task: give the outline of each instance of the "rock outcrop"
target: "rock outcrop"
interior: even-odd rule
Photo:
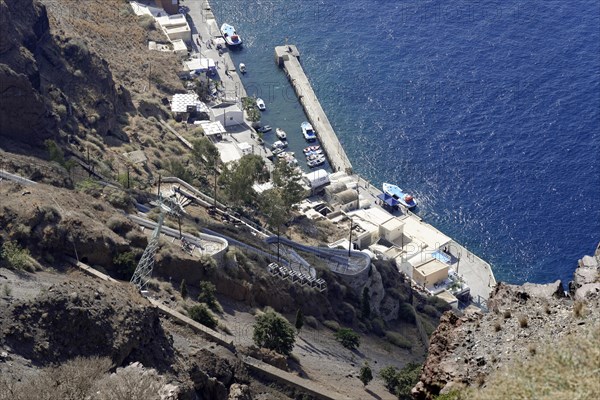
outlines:
[[[413,396],[418,399],[431,399],[456,387],[484,385],[489,374],[503,366],[509,365],[517,360],[527,360],[535,354],[537,348],[550,340],[556,340],[580,329],[600,319],[600,292],[598,288],[598,251],[594,257],[585,257],[580,261],[574,282],[570,285],[573,298],[566,295],[560,281],[545,285],[529,284],[518,286],[499,283],[492,292],[488,304],[489,312],[468,310],[461,316],[451,313],[444,314],[437,329],[431,337],[428,357],[422,371],[419,382],[413,390]]]
[[[173,362],[174,353],[171,342],[161,327],[158,311],[137,294],[130,285],[122,284],[121,290],[115,290],[114,283],[109,285],[95,281],[94,284],[73,280],[51,287],[32,300],[15,301],[0,309],[0,329],[3,345],[8,346],[16,353],[38,364],[44,365],[63,362],[76,357],[88,357],[92,356],[109,357],[117,367],[125,363],[136,361],[160,371],[168,370]]]

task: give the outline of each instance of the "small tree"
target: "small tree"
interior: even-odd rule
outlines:
[[[420,365],[413,363],[409,363],[398,372],[397,377],[396,395],[397,395],[399,400],[411,400],[412,398],[411,392],[413,387],[418,383],[421,369]]]
[[[361,307],[361,314],[363,319],[369,319],[371,314],[370,297],[370,295],[368,287],[364,287],[363,292],[362,290]]]
[[[360,345],[360,336],[350,328],[340,328],[334,335],[335,339],[339,341],[343,346],[351,350],[357,349]]]
[[[366,387],[370,381],[372,381],[373,378],[372,371],[368,363],[369,362],[365,362],[360,371],[359,377],[364,386]]]
[[[298,309],[296,314],[295,327],[298,333],[299,333],[302,328],[304,324],[304,316],[301,309]]]
[[[205,281],[201,281],[199,285],[200,291],[198,297],[198,301],[205,304],[214,311],[218,311],[219,307],[216,297],[216,289],[215,285],[210,282]]]
[[[201,305],[196,305],[192,307],[188,310],[188,314],[190,318],[199,323],[213,329],[217,326],[217,320],[213,316],[208,309],[204,304],[199,304]]]
[[[398,373],[398,369],[393,366],[388,366],[380,369],[379,375],[384,382],[385,386],[390,392],[394,392],[398,384],[399,380]]]
[[[183,298],[185,299],[186,298],[188,294],[187,285],[185,279],[182,279],[180,286],[180,293],[182,297]]]
[[[295,340],[295,331],[289,321],[279,314],[270,310],[256,318],[256,322],[254,328],[253,339],[256,345],[272,350],[283,355],[290,355],[293,349]]]

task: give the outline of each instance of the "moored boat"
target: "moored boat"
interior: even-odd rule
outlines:
[[[287,139],[287,135],[285,131],[284,130],[280,128],[276,128],[276,135],[279,139],[284,140],[286,140]]]
[[[288,146],[287,142],[279,141],[277,141],[273,143],[272,147],[273,149],[282,148],[286,148]]]
[[[246,71],[246,67],[244,63],[240,63],[239,66],[239,71],[243,74],[245,74],[247,70]]]
[[[316,146],[309,146],[303,149],[303,152],[306,154],[312,152],[320,151],[321,149],[322,148],[318,145],[314,145]]]
[[[325,157],[321,156],[323,157],[317,158],[318,159],[308,161],[307,164],[310,168],[314,168],[318,166],[323,165],[325,162]]]
[[[232,46],[238,46],[242,44],[242,40],[240,36],[238,35],[233,26],[226,23],[224,23],[221,27],[221,33],[227,45]]]
[[[264,111],[266,110],[266,106],[264,100],[260,98],[257,98],[256,100],[256,104],[259,110]]]
[[[270,131],[273,129],[268,125],[266,125],[257,129],[258,132],[265,133]]]
[[[383,183],[383,192],[397,200],[402,205],[410,209],[414,208],[417,204],[414,198],[409,194],[403,192],[402,189],[395,185],[387,183]]]
[[[312,126],[309,122],[303,122],[301,125],[302,132],[304,137],[306,141],[310,142],[314,142],[316,139],[316,135],[314,130]]]

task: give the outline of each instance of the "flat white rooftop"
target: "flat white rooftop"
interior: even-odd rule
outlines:
[[[451,241],[451,238],[450,238],[439,231],[432,226],[426,223],[421,221],[416,217],[408,215],[409,216],[399,217],[404,224],[404,235],[412,239],[416,239],[426,245],[425,248],[429,251],[433,251],[437,249]]]

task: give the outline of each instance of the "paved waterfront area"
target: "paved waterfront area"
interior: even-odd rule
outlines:
[[[227,48],[220,52],[212,42],[216,39],[222,38],[218,24],[207,1],[191,1],[184,4],[188,7],[188,14],[192,20],[193,53],[197,53],[201,56],[215,60],[217,67],[218,78],[222,83],[223,87],[219,96],[221,100],[234,101],[242,109],[241,98],[247,96],[246,92]],[[247,143],[251,146],[252,153],[264,157],[268,167],[272,170],[272,164],[266,157],[271,153],[264,146],[257,141],[258,137],[247,123],[225,127],[229,135],[224,135],[223,140],[215,144],[228,162],[242,156],[238,144]],[[214,104],[208,106],[218,107],[219,100]]]
[[[298,51],[294,45],[288,45],[275,47],[275,54],[276,60],[285,70],[291,83],[295,90],[308,118],[314,129],[334,171],[345,171],[349,173],[352,171],[352,166],[315,94],[309,81],[304,72],[299,60],[299,55]]]

